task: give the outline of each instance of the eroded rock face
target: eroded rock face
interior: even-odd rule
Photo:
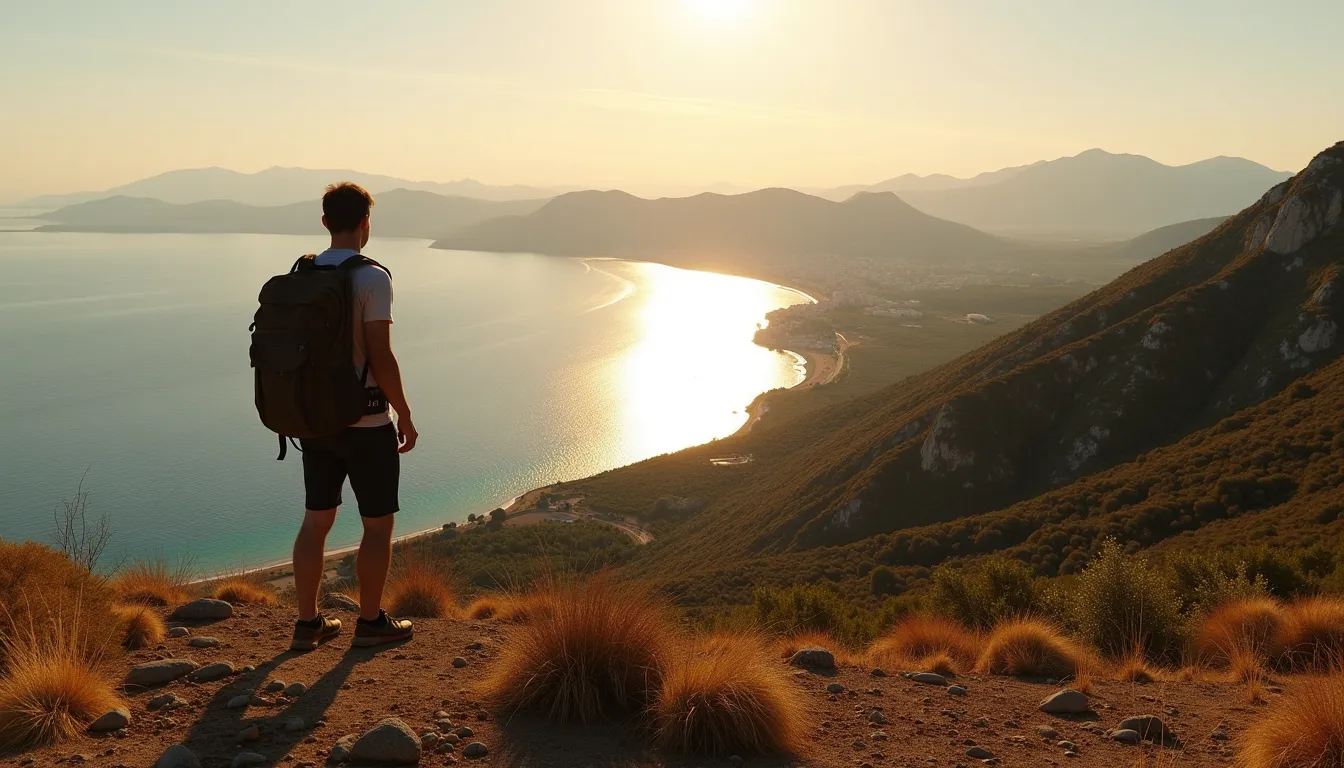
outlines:
[[[1290,193],[1283,201],[1272,227],[1265,240],[1265,247],[1272,252],[1290,256],[1325,231],[1338,223],[1344,208],[1344,191],[1331,180],[1344,163],[1343,159],[1324,153],[1317,156],[1293,184]]]
[[[973,465],[975,461],[975,453],[958,447],[955,443],[955,425],[952,405],[943,405],[935,419],[929,435],[920,449],[921,468],[927,471],[953,471],[963,466]]]

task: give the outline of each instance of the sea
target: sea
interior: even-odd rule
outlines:
[[[90,520],[106,517],[113,531],[104,564],[142,558],[190,561],[201,573],[231,571],[285,560],[304,507],[299,454],[277,462],[277,440],[259,422],[253,405],[248,330],[260,285],[304,253],[322,249],[321,239],[275,235],[99,234],[0,230],[0,539],[51,541],[54,511],[86,491]],[[393,337],[421,440],[403,460],[399,534],[427,530],[489,510],[534,487],[585,476],[730,435],[747,421],[746,407],[757,394],[803,380],[802,358],[757,347],[751,338],[770,310],[811,300],[797,291],[751,279],[628,261],[434,250],[423,240],[374,238],[364,251],[392,270],[395,288]],[[350,489],[328,544],[333,549],[357,543],[361,527]]]

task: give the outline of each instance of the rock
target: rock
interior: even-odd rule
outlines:
[[[959,685],[952,685],[947,688],[947,694],[958,696],[967,696],[967,689]]]
[[[442,735],[442,740],[450,744],[456,745],[463,739],[458,734],[450,732]]]
[[[879,668],[873,668],[870,672],[871,677],[883,678],[887,677],[887,674],[882,668],[878,667]]]
[[[469,758],[480,758],[485,757],[488,753],[488,748],[482,742],[472,742],[463,749],[463,756]]]
[[[1138,744],[1141,740],[1140,734],[1136,731],[1131,729],[1118,729],[1110,733],[1110,739],[1118,742],[1131,745]]]
[[[1161,719],[1153,715],[1142,715],[1128,718],[1121,721],[1115,730],[1132,730],[1137,732],[1141,739],[1165,745],[1174,745],[1177,741],[1176,734],[1166,726]]]
[[[220,646],[221,644],[217,638],[209,636],[198,636],[191,638],[188,642],[188,646],[195,648],[215,648]]]
[[[147,707],[150,711],[154,711],[165,708],[173,708],[179,705],[180,700],[175,694],[169,693],[165,693],[149,699]]]
[[[264,691],[272,693],[283,691],[286,687],[287,684],[283,681],[279,680],[272,680],[265,685]]]
[[[251,752],[241,752],[235,756],[231,763],[231,768],[248,768],[252,766],[258,766],[266,764],[268,761],[266,757],[257,753]]]
[[[260,731],[259,726],[253,724],[241,730],[236,737],[236,742],[243,743],[260,740]]]
[[[296,698],[306,693],[307,687],[304,683],[298,682],[290,684],[283,689],[284,695],[291,698]]]
[[[975,759],[988,759],[993,758],[993,753],[985,748],[977,746],[973,746],[966,751],[966,756]]]
[[[251,704],[253,697],[249,694],[243,694],[231,697],[226,704],[226,709],[240,709],[245,708]]]
[[[218,620],[230,618],[233,614],[233,606],[225,601],[206,598],[202,598],[183,605],[174,610],[170,618],[180,620]]]
[[[1040,727],[1036,730],[1039,736],[1044,739],[1053,741],[1058,739],[1058,733],[1055,729],[1047,727]]]
[[[484,644],[480,641],[474,641],[469,643],[464,647],[468,650],[481,650],[484,648]]]
[[[490,716],[489,712],[482,710],[478,710],[475,714],[475,718],[479,721],[485,722],[489,720]]]
[[[187,678],[193,682],[201,683],[217,681],[233,674],[235,670],[233,664],[228,661],[218,661],[201,667],[190,674]]]
[[[471,738],[474,734],[473,728],[464,726],[456,729],[453,733],[462,739]]]
[[[306,729],[305,721],[300,717],[294,716],[296,717],[290,717],[286,722],[284,729],[287,732],[294,733],[301,732]]]
[[[1219,728],[1211,733],[1209,738],[1216,741],[1225,741],[1230,738],[1229,734],[1223,729]]]
[[[453,658],[451,663],[453,667],[458,668],[465,668],[468,664],[467,660],[463,657],[459,656],[454,658]]]
[[[790,659],[790,665],[818,669],[835,669],[835,662],[833,654],[828,650],[821,648],[808,648],[797,651]]]
[[[868,722],[877,725],[884,725],[888,723],[888,719],[887,718],[882,710],[875,710],[868,716]]]
[[[358,738],[351,748],[350,759],[357,762],[397,765],[411,765],[419,762],[421,755],[421,745],[420,740],[407,724],[398,718],[387,718]]]
[[[420,738],[422,749],[434,749],[440,740],[440,737],[438,733],[431,731],[420,734]]]
[[[201,764],[198,758],[188,747],[179,743],[171,746],[164,752],[156,762],[154,768],[201,768]]]
[[[1090,709],[1087,697],[1080,692],[1072,689],[1064,689],[1046,698],[1039,706],[1040,711],[1049,714],[1080,714],[1088,712]]]
[[[177,638],[189,636],[191,633],[189,628],[180,626],[173,627],[168,630],[168,637]]]
[[[328,593],[322,597],[320,605],[321,609],[351,612],[359,612],[360,607],[358,602],[346,595],[337,593]]]
[[[88,726],[88,731],[100,733],[119,730],[128,726],[131,720],[131,715],[129,709],[122,707],[117,707],[105,713]]]
[[[941,686],[947,686],[947,681],[945,677],[936,673],[926,672],[917,672],[909,675],[908,679],[917,683]]]
[[[844,692],[845,688],[842,684],[838,683],[832,683],[827,686],[827,691],[832,694],[839,694]]]
[[[1057,742],[1055,746],[1063,749],[1067,751],[1071,751],[1076,750],[1076,746],[1073,742],[1066,740],[1062,740]]]
[[[328,761],[332,763],[342,763],[347,761],[350,757],[351,751],[357,737],[353,734],[347,734],[338,740],[329,752],[328,757]]]
[[[129,686],[142,687],[150,687],[165,684],[190,673],[198,668],[198,664],[194,661],[183,659],[168,659],[136,665],[128,673],[125,679],[125,684]]]

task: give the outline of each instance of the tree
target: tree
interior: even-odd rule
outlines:
[[[94,571],[106,548],[112,533],[110,523],[104,514],[91,524],[88,517],[90,492],[82,488],[87,469],[79,482],[73,497],[61,501],[53,511],[55,546],[72,562],[90,572]]]

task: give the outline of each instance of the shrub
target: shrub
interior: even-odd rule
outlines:
[[[905,583],[890,567],[883,565],[874,568],[869,572],[871,593],[878,596],[901,594],[905,588]]]
[[[780,664],[773,660],[761,639],[752,635],[717,635],[703,640],[673,656],[662,672],[662,685],[653,713],[655,740],[661,747],[687,753],[715,755],[792,753],[800,747],[806,730],[805,711],[801,693]]]
[[[861,606],[846,599],[833,590],[820,585],[799,585],[786,588],[758,588],[753,595],[754,620],[757,626],[772,634],[792,634],[812,630],[829,633],[847,642],[863,643],[870,640],[878,634],[880,618]]]
[[[930,605],[935,612],[972,627],[987,629],[1004,620],[1026,615],[1040,608],[1040,599],[1033,574],[1029,567],[1017,560],[1001,557],[989,557],[970,571],[944,566],[934,569],[930,591]]]
[[[978,639],[961,625],[942,617],[930,616],[912,616],[899,623],[869,650],[870,661],[879,666],[902,666],[932,664],[936,662],[951,672],[962,672],[972,668],[978,656]]]
[[[186,602],[191,598],[187,588],[191,578],[190,568],[183,563],[172,567],[164,560],[137,561],[118,572],[112,579],[111,585],[119,601],[154,606],[175,606]]]
[[[35,543],[16,544],[0,541],[0,637],[13,639],[24,633],[35,633],[38,641],[51,641],[55,632],[76,632],[78,637],[66,638],[74,647],[85,648],[89,653],[104,655],[120,645],[119,629],[112,615],[112,593],[101,580],[67,559],[62,553]],[[0,670],[6,662],[6,646],[0,643]]]
[[[453,615],[455,604],[453,594],[444,577],[418,560],[409,560],[392,576],[387,588],[387,603],[389,611],[394,615],[418,618],[439,618]]]
[[[1270,595],[1269,582],[1263,574],[1250,574],[1248,564],[1244,561],[1233,561],[1225,556],[1197,553],[1174,559],[1169,563],[1173,585],[1188,610],[1198,613],[1207,613],[1222,605],[1237,601],[1261,599],[1268,599]]]
[[[641,589],[600,576],[584,584],[551,585],[532,597],[538,604],[530,621],[520,626],[482,687],[485,694],[495,704],[514,710],[531,710],[555,721],[591,722],[600,718],[631,713],[642,709],[657,691],[661,669],[671,649],[672,632],[660,605]]]
[[[1321,679],[1304,680],[1249,726],[1241,744],[1239,764],[1245,768],[1312,768],[1344,765],[1344,679],[1337,675]]]
[[[77,736],[89,723],[119,704],[110,683],[96,672],[102,652],[83,641],[89,634],[81,629],[79,617],[65,622],[59,617],[20,629],[3,641],[6,660],[5,672],[0,677],[0,750],[23,750],[63,741]],[[56,555],[67,563],[63,555]]]
[[[1344,666],[1344,600],[1326,597],[1315,597],[1298,601],[1288,605],[1272,641],[1274,661],[1285,671],[1312,672],[1334,672]]]
[[[1270,653],[1270,644],[1283,622],[1283,609],[1278,603],[1268,597],[1238,599],[1218,606],[1204,619],[1195,636],[1195,649],[1201,662],[1217,666],[1229,665],[1234,656],[1250,654],[1256,656],[1264,656]]]
[[[1142,556],[1124,553],[1114,538],[1103,543],[1097,558],[1076,578],[1074,589],[1068,598],[1067,608],[1082,639],[1107,654],[1118,656],[1138,653],[1148,656],[1170,656],[1181,650],[1185,628],[1180,602],[1163,573],[1151,567]]]
[[[1016,619],[1004,622],[995,627],[988,638],[977,666],[978,673],[1024,677],[1063,678],[1076,676],[1085,659],[1085,654],[1071,641],[1062,635],[1058,629],[1042,621],[1026,619]]]
[[[231,576],[215,584],[211,593],[213,598],[234,604],[255,605],[275,605],[278,601],[275,592],[268,585],[246,576]]]
[[[138,605],[114,606],[113,611],[122,633],[121,645],[128,650],[137,650],[154,646],[162,642],[166,636],[165,623],[158,613],[148,606]]]

